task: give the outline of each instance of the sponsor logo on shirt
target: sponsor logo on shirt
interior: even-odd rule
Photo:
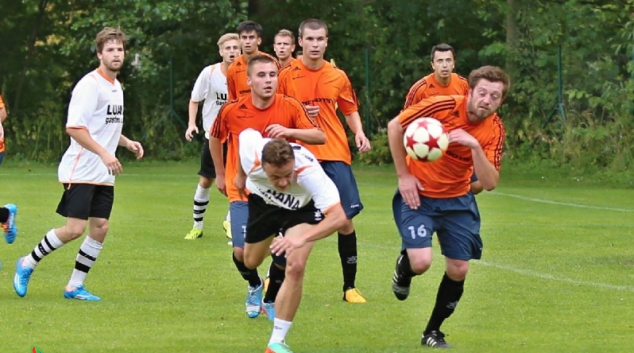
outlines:
[[[294,210],[298,209],[300,206],[300,202],[297,198],[292,195],[270,189],[264,191],[260,189],[266,197],[275,204],[276,203],[284,205],[287,208]]]

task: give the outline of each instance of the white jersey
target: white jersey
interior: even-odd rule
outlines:
[[[203,122],[203,126],[205,133],[205,137],[209,140],[209,131],[222,105],[227,102],[228,93],[226,76],[222,71],[222,63],[216,63],[216,64],[205,67],[199,75],[192,90],[191,96],[191,100],[195,102],[200,102],[204,100],[202,112]]]
[[[72,93],[72,97],[69,106],[66,127],[70,128],[85,129],[90,135],[93,140],[114,156],[121,136],[123,122],[123,105],[124,101],[122,88],[118,80],[113,81],[103,76],[99,70],[95,70],[84,76],[77,84]],[[107,168],[99,156],[83,148],[78,142],[71,138],[70,145],[64,154],[58,168],[58,178],[61,183],[83,183],[109,185],[114,185],[115,177],[109,173]]]
[[[279,191],[268,179],[261,165],[262,151],[265,144],[272,139],[262,137],[259,132],[252,129],[247,129],[239,134],[239,154],[242,167],[247,175],[246,188],[251,192],[263,198],[266,203],[290,210],[295,210],[307,205],[313,199],[315,207],[325,214],[333,206],[340,203],[339,193],[334,183],[323,170],[317,159],[307,148],[291,142],[294,151],[295,161],[294,175],[291,185],[284,191]]]

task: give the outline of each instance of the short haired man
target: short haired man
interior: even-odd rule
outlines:
[[[66,224],[59,228],[50,230],[30,254],[18,259],[13,283],[16,293],[21,297],[25,297],[30,278],[36,266],[43,258],[64,245],[82,236],[89,222],[89,232],[80,247],[72,274],[64,292],[64,298],[91,301],[96,301],[102,299],[85,289],[84,280],[100,254],[109,226],[109,220],[114,200],[114,189],[115,177],[124,171],[115,154],[117,146],[122,146],[136,154],[138,160],[143,157],[143,149],[140,143],[129,139],[122,134],[124,104],[122,88],[116,77],[124,62],[126,35],[118,28],[106,27],[97,34],[95,42],[100,65],[97,69],[84,76],[74,88],[68,110],[66,130],[70,137],[70,145],[61,159],[58,170],[58,180],[63,184],[64,192],[56,212],[66,218]]]
[[[226,75],[228,67],[240,53],[239,36],[234,33],[228,33],[221,36],[217,43],[222,62],[207,66],[200,73],[193,87],[189,104],[189,120],[188,127],[185,133],[185,138],[190,142],[193,138],[193,133],[198,133],[198,128],[196,124],[196,118],[200,102],[204,101],[202,114],[205,137],[202,148],[200,169],[198,173],[200,177],[194,197],[193,210],[193,227],[184,239],[194,240],[203,236],[203,220],[209,200],[209,190],[216,176],[215,170],[209,149],[209,130],[221,107],[227,100],[227,82]],[[228,213],[223,225],[229,239],[231,238],[230,233],[229,216]]]
[[[293,53],[295,49],[295,38],[294,34],[290,31],[285,29],[281,29],[275,36],[274,41],[274,50],[278,60],[282,69],[290,65],[293,58]]]
[[[480,216],[474,196],[470,191],[469,176],[474,168],[485,189],[492,190],[497,186],[504,142],[504,126],[496,112],[502,103],[510,86],[510,80],[504,71],[497,67],[485,66],[471,72],[469,78],[470,90],[467,96],[438,96],[426,99],[405,109],[388,123],[388,139],[398,178],[398,188],[392,203],[394,219],[401,237],[402,245],[392,280],[392,289],[397,299],[404,300],[408,297],[412,278],[424,273],[430,268],[432,260],[431,236],[436,232],[445,261],[445,273],[439,287],[434,308],[422,336],[421,344],[437,348],[449,348],[439,327],[454,311],[464,291],[464,283],[469,267],[469,259],[480,259],[483,245],[480,236]],[[450,144],[445,156],[433,163],[419,162],[407,157],[403,143],[403,131],[418,117],[432,117],[438,119],[449,130]]]

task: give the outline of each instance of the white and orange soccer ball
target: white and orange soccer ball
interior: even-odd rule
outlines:
[[[441,122],[433,118],[425,117],[414,120],[406,129],[403,138],[404,147],[407,153],[411,158],[419,161],[430,162],[436,161],[442,157],[447,149],[449,144],[449,137],[447,132]]]

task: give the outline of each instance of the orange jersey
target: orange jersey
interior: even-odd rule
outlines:
[[[316,105],[320,107],[319,113],[316,119],[317,124],[326,135],[326,145],[303,145],[307,148],[321,161],[340,161],[350,164],[352,159],[345,128],[336,112],[337,108],[346,116],[358,111],[357,100],[350,81],[344,71],[336,68],[326,61],[320,69],[313,70],[305,66],[302,60],[295,60],[291,65],[280,72],[278,87],[278,92],[297,98],[303,105]]]
[[[0,138],[0,153],[5,151],[5,149],[4,138]],[[2,97],[2,95],[0,95],[0,109],[6,109],[6,107]]]
[[[273,104],[264,110],[255,107],[252,103],[252,97],[250,93],[238,99],[225,103],[219,113],[211,128],[210,136],[223,140],[227,140],[228,149],[227,154],[225,177],[229,201],[246,201],[245,197],[241,198],[235,185],[234,180],[237,173],[237,167],[236,162],[239,150],[238,137],[243,130],[250,128],[258,131],[266,138],[265,128],[273,124],[278,124],[288,128],[301,129],[310,129],[317,128],[316,123],[308,116],[306,111],[299,101],[291,97],[284,96],[280,94],[275,95]]]
[[[467,96],[436,96],[422,101],[403,110],[398,117],[404,131],[413,120],[422,117],[432,117],[440,121],[448,131],[461,128],[476,138],[482,147],[488,160],[499,170],[501,161],[505,132],[503,124],[498,115],[494,113],[481,122],[474,125],[467,121]],[[473,162],[470,148],[456,143],[450,143],[448,150],[442,158],[434,162],[422,162],[416,161],[406,156],[409,172],[420,180],[424,190],[419,192],[424,196],[436,198],[448,198],[461,196],[468,193],[470,189],[470,179],[473,168]]]
[[[228,68],[226,73],[228,94],[228,100],[235,100],[251,92],[250,87],[247,83],[247,68],[248,64],[244,56],[240,54]],[[257,55],[265,55],[273,59],[279,69],[280,69],[280,65],[277,59],[270,55],[262,52],[258,52]]]
[[[406,97],[404,109],[419,102],[423,99],[441,95],[467,95],[470,88],[467,79],[457,74],[453,73],[451,75],[449,84],[445,86],[441,85],[436,79],[434,73],[431,73],[418,81],[411,87]]]

